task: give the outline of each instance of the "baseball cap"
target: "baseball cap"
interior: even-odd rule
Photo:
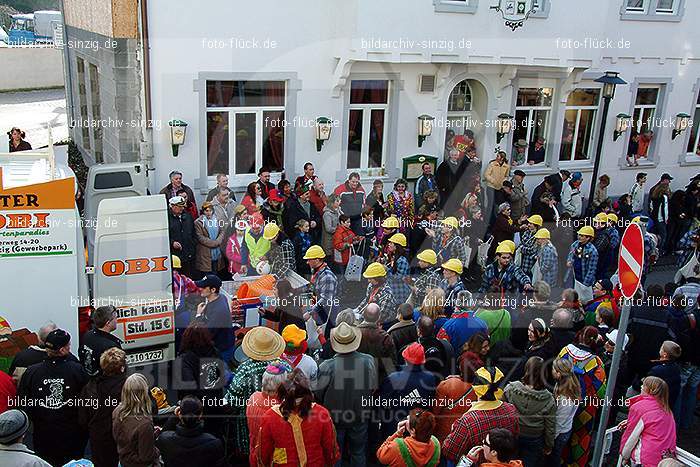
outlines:
[[[48,334],[45,341],[45,346],[47,349],[56,351],[62,348],[67,345],[70,341],[70,334],[65,331],[61,329],[55,329]]]
[[[525,172],[519,169],[516,169],[513,174],[519,176],[526,176]]]
[[[209,287],[220,289],[222,284],[221,279],[217,276],[213,274],[209,274],[199,281],[195,281],[195,285],[200,288]]]
[[[665,173],[661,175],[661,180],[673,180],[673,178],[670,174],[666,173]]]

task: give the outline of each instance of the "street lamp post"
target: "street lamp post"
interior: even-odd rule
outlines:
[[[603,113],[599,132],[596,152],[590,190],[587,207],[587,212],[592,214],[592,205],[602,154],[602,150],[605,133],[606,123],[608,115],[610,103],[614,97],[617,84],[628,84],[619,77],[619,73],[608,71],[605,75],[594,80],[603,84],[602,94],[604,101]]]

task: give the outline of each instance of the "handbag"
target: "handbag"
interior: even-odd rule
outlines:
[[[477,262],[482,268],[486,267],[488,256],[488,251],[490,250],[494,237],[490,236],[488,240],[480,244],[477,248]]]
[[[677,271],[674,277],[674,282],[680,283],[683,278],[696,277],[696,269],[700,263],[698,259],[697,249],[691,257],[687,263],[681,268]]]
[[[354,247],[355,246],[351,246],[351,255],[349,259],[345,273],[345,279],[350,282],[361,282],[361,277],[362,271],[364,267],[364,257],[356,254]],[[360,244],[365,240],[363,239]]]

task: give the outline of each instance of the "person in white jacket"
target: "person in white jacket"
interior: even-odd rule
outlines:
[[[647,179],[647,174],[642,172],[641,172],[636,175],[636,182],[631,188],[629,193],[631,198],[632,210],[633,213],[642,213],[644,206],[644,191],[643,186]]]
[[[563,186],[561,196],[561,202],[565,211],[573,218],[578,218],[581,216],[582,206],[582,196],[580,191],[580,187],[582,183],[582,176],[581,172],[574,172],[571,177],[568,183],[564,183]]]

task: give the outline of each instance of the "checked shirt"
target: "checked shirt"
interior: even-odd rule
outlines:
[[[294,270],[295,266],[295,253],[293,243],[288,239],[284,239],[280,245],[272,247],[268,254],[270,261],[271,269],[270,267],[270,272],[278,278],[284,278],[289,270]]]
[[[506,268],[499,270],[496,260],[486,267],[482,277],[482,283],[479,292],[484,293],[488,292],[493,286],[497,286],[501,291],[508,292],[515,292],[522,288],[527,284],[531,284],[530,278],[524,273],[522,269],[510,263]]]

